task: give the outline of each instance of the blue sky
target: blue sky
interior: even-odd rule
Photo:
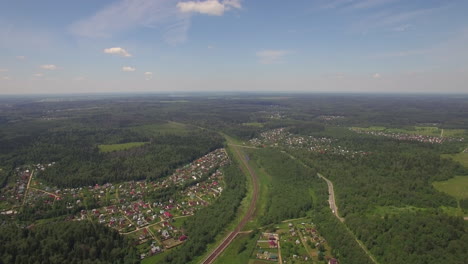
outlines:
[[[468,0],[293,0],[289,1],[265,0],[98,0],[63,1],[57,0],[0,0],[0,94],[110,92],[225,91],[396,92],[468,93]]]

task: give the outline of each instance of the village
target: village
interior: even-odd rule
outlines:
[[[180,245],[188,238],[185,234],[182,225],[183,221],[196,213],[196,211],[211,204],[222,192],[224,187],[223,174],[221,168],[230,162],[225,149],[218,149],[178,169],[170,176],[154,181],[135,181],[73,188],[60,188],[47,186],[37,175],[48,167],[53,166],[53,163],[45,165],[37,164],[16,169],[16,180],[5,188],[0,198],[1,214],[14,216],[24,208],[38,213],[62,206],[67,214],[66,221],[77,221],[94,220],[115,229],[120,233],[134,238],[137,242],[141,258],[157,254],[167,249]],[[157,196],[165,190],[176,190],[168,196]]]
[[[391,133],[380,131],[364,130],[357,128],[350,128],[350,130],[355,132],[359,134],[365,134],[374,136],[378,136],[387,137],[401,141],[415,141],[425,143],[437,144],[441,144],[445,142],[463,142],[464,138],[447,137],[437,136],[431,136],[415,134],[395,133]]]
[[[318,232],[314,224],[310,222],[292,221],[284,221],[271,232],[260,233],[255,247],[251,258],[270,262],[287,263],[295,263],[299,264],[306,263],[315,263],[321,261],[328,263],[338,264],[338,261],[332,257],[330,248],[324,238]]]
[[[261,133],[259,138],[255,138],[248,141],[250,144],[257,147],[264,147],[268,146],[275,147],[286,147],[292,149],[305,149],[312,152],[323,154],[330,154],[346,156],[353,158],[357,156],[364,156],[372,153],[369,152],[350,150],[342,146],[338,145],[334,139],[324,137],[302,136],[294,135],[286,130],[286,128],[278,128]]]

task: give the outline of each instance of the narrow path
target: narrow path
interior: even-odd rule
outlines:
[[[217,246],[202,263],[205,264],[209,264],[213,263],[216,259],[230,244],[239,233],[246,224],[252,217],[254,215],[258,198],[259,189],[258,182],[258,177],[248,163],[245,156],[241,154],[238,148],[239,146],[229,144],[234,150],[236,157],[240,160],[247,170],[252,180],[253,186],[253,192],[252,199],[250,202],[247,213],[245,215],[237,226],[234,231],[229,233],[222,242],[222,243]]]
[[[50,192],[48,192],[44,190],[33,187],[30,187],[30,189],[36,190],[47,194],[50,195],[54,196],[56,198],[54,199],[59,198],[60,198],[60,195],[55,194]]]
[[[313,256],[310,247],[307,245],[306,241],[303,236],[300,230],[298,229],[297,228],[297,232],[300,238],[300,240],[302,244],[306,250],[312,260]]]

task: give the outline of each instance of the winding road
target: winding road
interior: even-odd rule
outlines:
[[[258,178],[255,172],[249,165],[246,159],[246,156],[241,154],[238,147],[243,147],[238,145],[229,144],[234,151],[239,161],[240,160],[247,170],[252,180],[253,186],[253,194],[247,212],[234,230],[234,231],[229,233],[222,242],[222,243],[217,246],[202,263],[205,264],[209,264],[213,263],[216,259],[229,245],[239,233],[246,224],[252,217],[254,215],[258,198],[259,193]]]

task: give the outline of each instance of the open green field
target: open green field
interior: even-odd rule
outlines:
[[[125,150],[137,147],[139,147],[148,143],[149,142],[128,142],[130,143],[116,144],[102,145],[98,145],[100,152],[105,152],[103,153],[109,152]]]
[[[258,127],[262,127],[265,126],[261,123],[257,122],[249,122],[248,123],[244,123],[241,125],[247,126]]]
[[[457,154],[443,154],[442,157],[445,158],[450,158],[462,164],[463,166],[468,168],[468,153],[459,153]]]
[[[453,178],[446,181],[434,182],[433,185],[436,189],[440,191],[448,194],[451,196],[455,197],[457,200],[468,199],[468,176],[457,176]]]

